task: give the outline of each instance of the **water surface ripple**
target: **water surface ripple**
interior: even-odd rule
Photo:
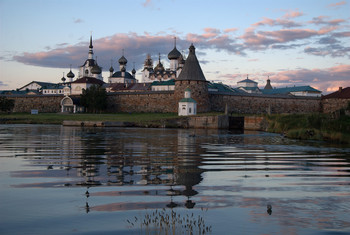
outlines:
[[[66,127],[54,125],[0,125],[0,201],[0,234],[158,234],[160,229],[140,222],[150,214],[156,216],[162,211],[177,216],[176,234],[187,234],[190,228],[180,224],[181,217],[196,216],[207,226],[196,233],[223,234],[350,234],[350,147],[319,142],[291,140],[277,134],[258,132],[247,132],[243,134],[235,134],[228,131],[206,130]]]

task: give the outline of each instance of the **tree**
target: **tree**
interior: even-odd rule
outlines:
[[[12,110],[13,109],[15,104],[15,100],[6,98],[7,97],[0,97],[0,110],[4,112],[8,112]]]
[[[106,109],[107,107],[107,93],[105,89],[97,85],[94,85],[86,89],[83,89],[83,91],[81,95],[81,104],[86,108],[86,112],[95,113],[100,112]]]

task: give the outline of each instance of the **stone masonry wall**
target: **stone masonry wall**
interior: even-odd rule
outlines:
[[[208,89],[207,82],[205,81],[177,81],[179,80],[175,81],[175,90],[174,94],[176,102],[177,102],[183,98],[184,98],[184,93],[185,89],[189,88],[191,91],[191,98],[193,98],[197,103],[197,113],[205,112],[209,112],[210,110],[210,105],[208,93]],[[178,105],[175,111],[176,113],[178,110]]]
[[[322,109],[323,113],[330,113],[340,109],[346,108],[347,107],[349,102],[350,102],[350,99],[344,99],[332,98],[330,99],[323,99],[322,102]]]
[[[133,92],[128,93],[108,94],[108,112],[159,112],[163,113],[170,112],[177,112],[177,105],[179,105],[175,102],[174,95],[174,91],[165,91],[161,92],[153,92],[137,93]]]
[[[62,95],[49,95],[45,96],[41,95],[30,95],[26,96],[10,96],[7,98],[16,100],[15,101],[15,105],[13,111],[14,112],[25,112],[30,113],[32,109],[37,109],[40,113],[44,113],[48,112],[53,113],[62,111],[61,110],[60,103],[64,96]]]
[[[208,111],[224,112],[227,103],[228,112],[253,114],[272,113],[309,113],[321,111],[321,100],[318,98],[292,97],[283,97],[264,96],[217,94],[209,94],[209,107]],[[127,93],[121,92],[120,93],[108,94],[108,112],[177,112],[178,104],[175,98],[174,91],[160,91],[158,92],[131,92]],[[48,96],[38,95],[35,96],[29,95],[27,96],[9,96],[8,98],[15,100],[14,112],[29,112],[33,109],[38,109],[39,112],[61,112],[60,103],[64,96],[60,95],[52,95]],[[329,103],[324,103],[322,107],[326,110],[332,110],[327,107],[334,107]],[[334,100],[334,103],[341,102]]]
[[[213,111],[224,112],[227,104],[227,109],[228,113],[240,113],[253,114],[276,113],[306,113],[321,112],[321,102],[320,98],[296,97],[281,97],[273,96],[243,95],[215,94],[210,94],[209,99],[210,97],[211,109]]]

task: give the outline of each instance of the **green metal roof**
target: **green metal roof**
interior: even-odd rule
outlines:
[[[172,80],[164,81],[154,81],[152,84],[152,86],[158,86],[171,85],[175,85],[175,79],[170,79]]]
[[[184,98],[179,101],[180,102],[194,103],[197,103],[194,99],[190,98]]]
[[[316,93],[320,93],[322,92],[318,90],[309,86],[298,86],[296,87],[288,87],[284,88],[266,89],[268,90],[264,89],[261,90],[263,94],[288,94],[292,92],[306,92],[304,91]]]

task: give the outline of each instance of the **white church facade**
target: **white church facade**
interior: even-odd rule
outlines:
[[[178,115],[181,116],[185,116],[196,115],[197,113],[197,102],[192,98],[191,97],[191,90],[188,88],[186,88],[184,94],[185,97],[179,101],[178,110]]]

